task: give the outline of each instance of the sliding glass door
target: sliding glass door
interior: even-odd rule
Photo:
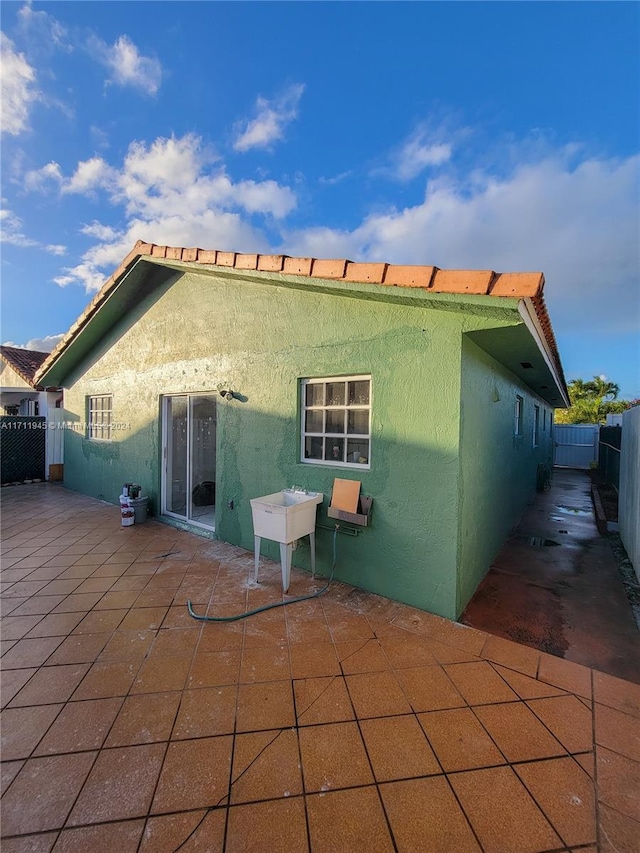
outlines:
[[[210,529],[215,529],[216,437],[216,394],[186,394],[165,397],[163,408],[163,513],[183,519]]]

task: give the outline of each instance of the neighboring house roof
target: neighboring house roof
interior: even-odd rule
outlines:
[[[476,297],[517,300],[525,306],[520,312],[539,348],[565,404],[569,403],[564,375],[555,338],[543,296],[544,275],[540,272],[497,273],[491,270],[444,270],[431,266],[352,262],[346,259],[321,259],[280,255],[247,254],[195,248],[173,247],[138,241],[132,250],[106,282],[38,371],[38,380],[50,372],[62,355],[106,303],[138,262],[145,260],[184,269],[201,267],[242,274],[261,273],[280,281],[299,282],[301,277],[310,281],[324,280],[354,286],[366,284],[390,288],[406,288],[419,289],[428,294],[446,294],[469,297],[470,302]]]
[[[51,353],[31,350],[20,348],[0,345],[0,355],[9,366],[26,382],[34,388],[37,388],[34,379],[35,374]]]

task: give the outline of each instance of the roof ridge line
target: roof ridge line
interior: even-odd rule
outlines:
[[[400,265],[383,262],[352,261],[348,259],[328,259],[272,254],[231,252],[197,247],[175,247],[152,243],[139,239],[37,371],[36,376],[47,369],[97,310],[134,263],[145,257],[226,268],[244,272],[269,272],[277,274],[390,287],[415,288],[434,293],[532,300],[539,320],[561,376],[563,375],[557,347],[543,297],[544,275],[540,272],[499,273],[492,270],[445,270],[433,265]]]

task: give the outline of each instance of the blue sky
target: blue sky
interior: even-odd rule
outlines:
[[[546,299],[568,379],[603,375],[620,384],[623,397],[640,397],[639,4],[630,2],[258,3],[168,2],[2,3],[2,342],[49,350],[139,238],[158,243],[250,252],[259,251],[503,271],[542,270],[546,277]]]

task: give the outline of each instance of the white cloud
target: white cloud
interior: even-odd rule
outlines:
[[[37,45],[38,49],[49,51],[55,47],[69,52],[72,48],[67,39],[67,30],[58,20],[43,10],[37,11],[33,10],[31,2],[27,2],[20,9],[17,16],[18,26],[23,35]]]
[[[440,166],[446,163],[451,159],[453,152],[453,144],[449,141],[443,141],[444,129],[433,131],[424,125],[420,125],[402,144],[392,155],[392,166],[390,170],[382,170],[382,172],[390,172],[392,176],[401,181],[410,181],[423,172],[426,168]]]
[[[40,94],[36,86],[36,73],[23,54],[16,51],[14,43],[4,33],[0,33],[0,45],[2,53],[2,61],[0,65],[0,76],[1,126],[2,132],[16,136],[27,129],[29,114],[32,104],[39,99]]]
[[[253,148],[269,148],[274,142],[283,138],[285,127],[297,117],[299,103],[305,88],[304,84],[296,84],[291,86],[278,98],[271,100],[261,97],[257,98],[256,107],[257,114],[254,119],[240,124],[237,129],[238,134],[233,147],[238,151],[245,152]]]
[[[3,208],[0,212],[0,242],[15,246],[21,248],[34,248],[42,250],[54,255],[59,256],[66,254],[66,247],[59,244],[47,244],[29,237],[25,235],[22,229],[22,220],[7,208]]]
[[[53,183],[60,187],[64,180],[61,168],[57,162],[52,161],[39,169],[26,171],[23,180],[23,187],[28,191],[43,191]]]
[[[101,187],[107,187],[112,183],[114,175],[113,171],[103,159],[99,157],[94,157],[90,159],[79,163],[73,176],[62,184],[62,190],[63,194],[87,194]]]
[[[108,69],[111,75],[108,82],[124,87],[131,87],[151,96],[156,95],[160,86],[162,78],[162,68],[160,62],[155,58],[144,56],[140,53],[137,47],[127,35],[122,35],[117,38],[114,44],[110,46],[96,36],[92,36],[89,41],[90,52]]]
[[[352,170],[348,170],[334,176],[328,177],[320,176],[318,180],[319,184],[332,186],[340,183],[351,176],[353,174]]]
[[[108,241],[116,239],[118,236],[118,232],[113,228],[94,221],[92,224],[83,226],[80,230],[84,234],[102,241]]]
[[[109,203],[118,209],[124,209],[125,223],[120,229],[97,221],[82,227],[82,233],[97,240],[74,267],[65,268],[55,280],[61,286],[81,282],[89,292],[102,286],[107,273],[119,263],[138,239],[173,245],[197,245],[242,251],[268,250],[268,242],[261,230],[248,222],[242,214],[282,218],[296,207],[296,195],[291,189],[272,180],[255,181],[251,180],[233,181],[215,153],[203,146],[200,138],[193,134],[178,138],[159,138],[149,145],[138,141],[131,144],[120,167],[114,167],[97,157],[79,164],[72,178],[61,178],[61,193],[105,191]]]
[[[64,333],[54,335],[50,335],[40,338],[34,338],[30,340],[25,344],[21,344],[9,341],[3,343],[4,346],[13,347],[21,349],[26,349],[41,352],[51,352],[64,336]]]
[[[639,264],[637,238],[640,225],[637,191],[640,156],[619,160],[586,159],[575,166],[566,152],[559,152],[536,163],[522,165],[507,176],[497,177],[487,173],[473,173],[472,180],[429,183],[424,200],[418,205],[371,215],[352,231],[317,228],[285,234],[282,249],[291,254],[343,257],[408,264],[434,264],[443,268],[494,269],[498,271],[544,271],[547,283],[545,292],[555,323],[568,328],[629,331],[640,327],[640,295],[637,282]]]

